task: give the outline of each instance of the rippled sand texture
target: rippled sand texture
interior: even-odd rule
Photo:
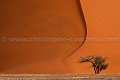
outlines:
[[[33,80],[56,80],[54,79],[61,80],[87,80],[85,79],[94,80],[119,80],[120,78],[120,74],[103,74],[99,75],[89,74],[26,74],[22,75],[24,74],[19,75],[21,74],[17,75],[9,75],[11,74],[7,75],[3,74],[4,75],[0,75],[0,79],[4,80],[7,79],[7,80],[14,79],[12,80],[16,79],[20,79],[21,80],[21,79],[30,80],[28,79]]]

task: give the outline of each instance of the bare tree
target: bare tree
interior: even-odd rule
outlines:
[[[110,64],[106,63],[106,59],[108,58],[104,58],[101,56],[92,55],[92,56],[81,57],[80,61],[78,62],[81,63],[89,62],[93,65],[92,66],[94,69],[95,74],[99,74],[101,71],[106,69],[106,67],[107,69],[109,65]]]

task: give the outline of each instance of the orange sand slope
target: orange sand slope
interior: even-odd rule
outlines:
[[[69,59],[68,63],[70,62],[72,63],[78,61],[80,58],[80,56],[84,56],[94,54],[98,55],[102,55],[104,57],[108,57],[107,63],[108,62],[110,67],[101,73],[120,73],[120,48],[120,38],[119,40],[120,34],[120,9],[119,11],[120,4],[119,6],[120,2],[119,0],[81,0],[84,13],[87,25],[87,38],[118,38],[118,39],[114,41],[115,40],[108,42],[105,41],[101,42],[87,42]],[[74,63],[72,68],[74,68],[78,74],[79,72],[84,73],[92,73],[93,71],[93,69],[91,68],[89,68],[91,64],[88,63],[84,64],[80,64]]]
[[[93,69],[89,68],[90,64],[79,64],[77,63],[81,56],[93,54],[101,55],[108,58],[107,62],[109,63],[109,68],[101,73],[120,73],[120,59],[119,61],[120,55],[120,50],[119,52],[120,43],[119,39],[118,40],[109,42],[104,41],[102,42],[85,42],[83,46],[73,54],[73,55],[66,59],[64,63],[62,61],[63,58],[71,52],[72,52],[82,44],[80,43],[75,43],[69,44],[68,42],[66,46],[57,45],[57,48],[52,45],[43,44],[40,46],[38,46],[42,44],[35,43],[18,43],[0,42],[0,69],[1,73],[55,73],[93,73]],[[11,0],[15,2],[13,4],[9,4],[12,1],[8,1],[7,3],[2,0],[0,2],[0,4],[4,2],[4,4],[0,6],[1,13],[2,12],[6,12],[0,14],[0,36],[15,37],[23,37],[40,36],[39,34],[46,36],[52,35],[50,36],[55,37],[59,35],[66,37],[85,37],[85,34],[81,34],[85,31],[85,26],[83,23],[83,16],[80,16],[78,5],[77,6],[79,0],[48,0],[47,8],[51,8],[57,9],[59,17],[58,22],[58,24],[51,24],[56,22],[56,15],[50,18],[54,20],[47,20],[47,24],[42,24],[46,19],[42,16],[42,20],[37,16],[40,14],[45,14],[45,15],[47,19],[47,16],[52,14],[51,10],[50,13],[45,12],[46,10],[46,6],[39,4],[39,2],[40,1],[41,4],[45,1],[47,1],[47,0],[37,0],[31,0],[28,2],[21,2],[24,0],[18,0],[19,2],[15,1],[17,0]],[[120,0],[81,0],[83,10],[85,17],[85,18],[87,25],[87,38],[115,38],[119,38],[120,32],[119,33],[120,27],[120,13],[119,9],[120,5]],[[43,26],[46,26],[48,24],[54,27],[55,29],[51,28],[52,27],[47,27],[47,31],[45,27],[40,28],[39,25],[39,20]],[[10,13],[8,14],[14,16],[6,16],[6,14],[5,13]],[[59,26],[66,26],[64,27],[58,27],[56,28],[56,25]],[[38,11],[42,9],[42,13]],[[61,18],[61,13],[64,18]],[[14,54],[14,58],[13,59],[12,54]],[[7,10],[4,11],[4,7]],[[16,15],[13,15],[14,11]],[[17,16],[18,13],[21,16]],[[73,28],[69,28],[70,25]],[[33,6],[37,8],[30,7]],[[65,24],[60,24],[63,23],[66,22]],[[39,54],[41,56],[36,56]],[[8,4],[6,7],[6,5],[3,5]],[[38,7],[41,6],[43,7]],[[42,8],[44,7],[45,9]],[[8,22],[11,21],[10,23]],[[15,34],[18,33],[20,34]],[[43,46],[46,45],[48,46]],[[42,49],[45,48],[47,49]],[[18,57],[15,56],[17,55]]]
[[[0,8],[1,12],[0,19],[0,33],[1,39],[8,39],[6,40],[0,41],[0,72],[21,73],[29,73],[30,68],[31,68],[33,72],[42,73],[56,72],[57,71],[52,69],[55,69],[60,68],[64,69],[64,66],[62,62],[64,58],[65,58],[73,53],[79,48],[80,48],[84,41],[78,42],[68,42],[70,41],[64,42],[65,41],[53,43],[55,42],[36,42],[38,41],[30,42],[19,41],[17,42],[11,42],[9,41],[11,37],[24,38],[34,38],[32,37],[39,38],[74,38],[78,37],[85,38],[86,36],[86,27],[82,11],[79,0],[16,0],[18,1],[14,0],[9,1],[1,0],[0,3]],[[58,65],[55,63],[60,63],[58,68],[55,68],[51,66],[54,65]],[[46,69],[46,66],[50,67]],[[36,66],[38,65],[42,67],[40,67]]]

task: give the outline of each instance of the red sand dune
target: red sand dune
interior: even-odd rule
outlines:
[[[93,72],[92,68],[87,68],[91,65],[89,64],[80,64],[76,63],[80,58],[80,56],[88,55],[92,54],[96,54],[108,57],[109,68],[105,71],[102,73],[119,73],[120,62],[119,59],[120,55],[119,54],[120,41],[118,40],[114,42],[85,42],[84,44],[78,51],[74,52],[77,48],[81,46],[83,42],[79,43],[65,43],[55,44],[49,43],[51,44],[39,43],[12,43],[8,42],[8,41],[3,43],[1,40],[0,45],[0,72],[3,73],[31,73],[29,72],[36,73],[93,73]],[[32,36],[38,37],[42,36],[45,37],[47,36],[54,37],[58,36],[63,37],[85,37],[85,21],[84,21],[79,2],[79,0],[24,0],[17,0],[7,1],[1,0],[0,3],[0,37],[4,36],[9,37],[34,37]],[[120,34],[119,30],[120,22],[119,24],[120,18],[120,13],[119,9],[120,5],[119,6],[120,1],[118,0],[93,0],[81,0],[82,6],[84,12],[85,18],[87,25],[87,38],[91,37],[100,38],[110,38],[117,38],[115,37],[119,38]],[[72,53],[73,52],[75,53],[74,54],[68,58],[66,59],[64,63],[62,61],[66,56]]]
[[[79,0],[19,0],[15,0],[7,1],[1,0],[0,3],[0,8],[1,12],[0,19],[0,33],[1,38],[2,36],[7,38],[11,37],[15,37],[22,38],[20,37],[27,38],[37,37],[40,38],[42,37],[45,38],[49,37],[54,38],[60,37],[61,38],[74,38],[78,37],[85,38],[86,36],[86,27],[85,22]],[[50,42],[52,43],[42,42],[8,42],[10,41],[2,42],[1,40],[0,51],[0,72],[21,73],[29,73],[30,68],[31,68],[33,73],[46,73],[61,72],[61,70],[56,70],[60,68],[64,70],[63,59],[65,58],[73,53],[79,48],[80,48],[84,41],[78,43],[74,42],[60,42],[56,43]],[[60,66],[63,65],[62,67]]]

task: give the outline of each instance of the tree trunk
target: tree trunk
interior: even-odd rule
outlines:
[[[95,67],[94,66],[94,71],[96,75],[97,73],[97,71]]]

